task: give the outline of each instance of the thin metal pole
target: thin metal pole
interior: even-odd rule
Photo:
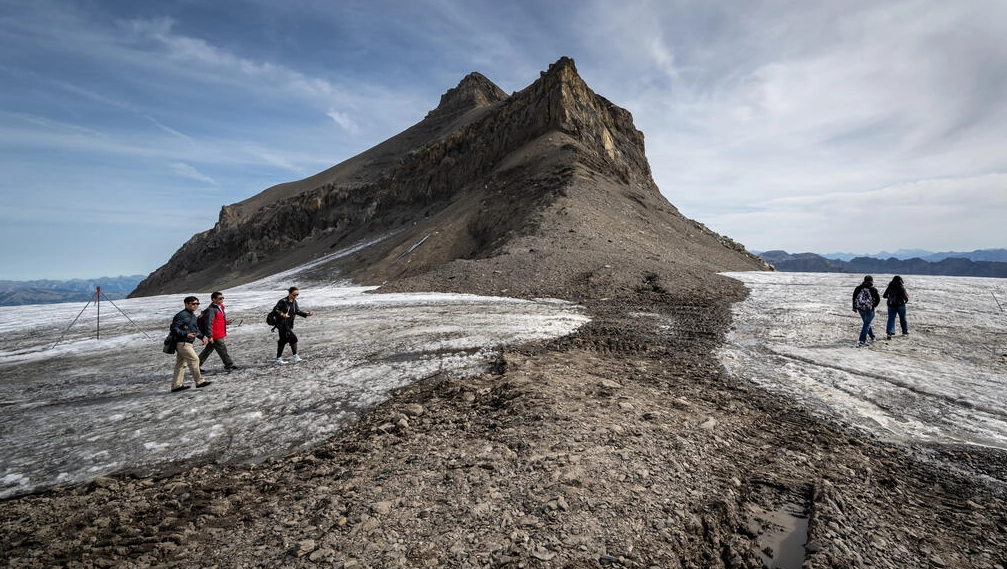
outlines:
[[[98,285],[95,296],[95,301],[97,309],[96,332],[96,339],[100,339],[100,303],[101,289]]]
[[[990,291],[995,301],[1000,309],[1002,314],[1004,312],[1004,308],[1000,303],[993,291]],[[1000,344],[998,341],[994,347],[994,358],[996,358],[997,354],[1000,350]]]
[[[101,294],[103,298],[110,303],[130,322],[146,337],[149,339],[151,338],[124,312],[110,299],[102,293]]]
[[[68,326],[60,337],[50,348],[51,349],[55,347],[62,340],[66,333],[73,325],[79,318],[86,308],[93,302],[89,300],[81,310],[78,314]]]

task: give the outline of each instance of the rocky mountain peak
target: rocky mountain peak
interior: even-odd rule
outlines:
[[[507,99],[507,94],[483,75],[477,72],[473,72],[468,75],[454,88],[450,89],[442,95],[438,106],[428,114],[426,118],[431,119],[450,117],[463,113],[474,108],[488,106]]]
[[[631,113],[625,109],[617,106],[592,91],[578,73],[574,60],[568,57],[562,57],[540,74],[540,79],[514,97],[529,106],[537,109],[536,115],[545,121],[544,128],[562,132],[582,142],[594,155],[596,167],[607,170],[629,182],[643,186],[656,193],[658,189],[652,180],[650,167],[646,157],[643,133],[636,129]]]
[[[141,283],[133,295],[163,294],[176,291],[223,289],[287,270],[339,250],[354,248],[356,253],[316,265],[319,279],[348,278],[360,284],[384,283],[388,289],[408,281],[423,289],[529,296],[577,297],[603,277],[590,277],[597,267],[621,267],[604,278],[619,278],[624,290],[669,290],[659,277],[662,271],[702,267],[703,271],[753,270],[766,266],[736,243],[683,216],[663,196],[652,179],[642,134],[634,125],[631,113],[594,93],[580,77],[573,60],[563,56],[529,86],[509,96],[480,73],[471,73],[441,97],[440,104],[419,123],[369,150],[309,178],[275,186],[237,204],[222,207],[220,221],[211,229],[193,236],[166,263]]]

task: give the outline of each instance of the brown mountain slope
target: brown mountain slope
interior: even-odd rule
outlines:
[[[669,290],[673,274],[766,268],[739,245],[682,216],[659,192],[651,177],[642,137],[628,112],[592,92],[580,78],[571,59],[561,58],[531,86],[509,97],[480,74],[473,73],[444,95],[438,107],[418,124],[370,150],[310,178],[271,188],[250,199],[223,208],[216,227],[193,237],[170,260],[139,285],[134,296],[233,286],[284,270],[358,243],[378,241],[354,254],[319,266],[313,276],[406,289],[445,289],[527,296],[590,297],[599,281],[628,292],[636,289]]]

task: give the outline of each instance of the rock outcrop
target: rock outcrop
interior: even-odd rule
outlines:
[[[192,238],[135,289],[138,296],[234,286],[299,265],[353,245],[371,243],[354,254],[321,266],[319,274],[369,284],[406,280],[436,271],[474,273],[464,262],[521,253],[527,279],[547,269],[564,248],[593,248],[597,261],[650,257],[653,267],[633,269],[636,282],[662,265],[717,270],[765,269],[765,265],[739,245],[682,216],[658,191],[646,157],[643,134],[635,128],[630,113],[591,91],[577,73],[573,60],[563,57],[530,86],[510,97],[479,73],[472,73],[441,97],[440,104],[419,123],[362,154],[305,180],[275,186],[243,202],[223,207],[215,227]],[[571,282],[551,282],[543,276],[533,291],[510,291],[514,295],[570,292]],[[469,275],[467,286],[484,289],[488,282]]]

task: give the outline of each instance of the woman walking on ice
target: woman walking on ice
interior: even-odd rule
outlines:
[[[904,285],[903,279],[899,276],[894,276],[882,296],[887,299],[888,315],[886,328],[887,340],[890,340],[895,334],[895,320],[897,314],[898,316],[902,335],[908,335],[908,330],[906,316],[906,305],[909,300],[909,297]]]

